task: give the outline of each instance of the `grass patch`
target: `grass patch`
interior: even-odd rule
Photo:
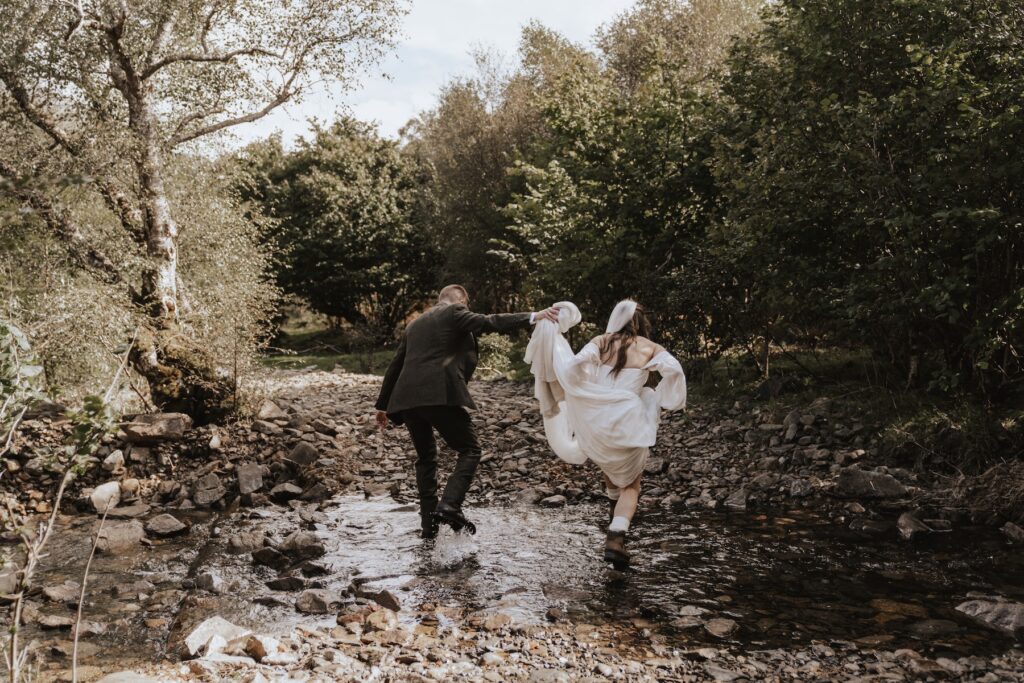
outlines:
[[[340,354],[295,354],[266,356],[261,359],[263,365],[270,368],[291,370],[311,368],[324,371],[331,371],[338,367],[348,372],[362,374],[383,375],[394,354],[393,350],[377,350],[368,352]]]

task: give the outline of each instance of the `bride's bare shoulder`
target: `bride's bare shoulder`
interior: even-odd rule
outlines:
[[[637,337],[636,343],[638,350],[652,357],[664,351],[665,351],[664,347],[644,337]]]

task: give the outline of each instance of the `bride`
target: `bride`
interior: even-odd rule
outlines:
[[[604,334],[591,341],[575,355],[562,334],[581,321],[579,309],[569,301],[554,305],[559,309],[559,323],[543,321],[536,326],[525,356],[535,377],[535,392],[544,418],[545,432],[552,450],[563,460],[577,465],[591,460],[602,470],[612,509],[603,558],[621,570],[629,565],[630,556],[625,547],[625,536],[637,508],[644,465],[655,442],[661,409],[674,410],[686,407],[686,379],[679,362],[662,347],[650,340],[650,324],[643,310],[635,301],[625,300],[615,306]],[[648,386],[652,371],[662,378],[654,389]]]

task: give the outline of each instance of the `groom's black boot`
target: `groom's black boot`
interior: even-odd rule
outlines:
[[[434,516],[440,523],[444,523],[448,525],[457,533],[465,530],[471,535],[476,533],[476,527],[473,523],[466,519],[461,510],[442,501],[438,505]]]
[[[432,539],[436,537],[439,530],[439,523],[435,513],[437,506],[437,498],[431,498],[429,499],[421,499],[420,504],[421,530],[421,538],[425,539]]]

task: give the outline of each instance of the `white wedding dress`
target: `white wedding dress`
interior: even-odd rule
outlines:
[[[535,394],[540,404],[547,439],[554,453],[567,462],[580,465],[589,459],[598,465],[616,487],[628,486],[642,473],[651,446],[655,444],[661,409],[674,410],[684,408],[686,403],[686,379],[679,362],[668,352],[660,352],[642,368],[626,368],[615,374],[611,367],[602,363],[600,351],[594,343],[588,343],[578,354],[574,354],[563,334],[581,320],[578,308],[570,302],[560,302],[559,324],[546,321],[537,323],[526,352],[526,359],[535,377]],[[658,372],[662,379],[654,390],[646,386],[650,372]],[[624,323],[615,326],[615,313],[609,331],[618,331]]]

